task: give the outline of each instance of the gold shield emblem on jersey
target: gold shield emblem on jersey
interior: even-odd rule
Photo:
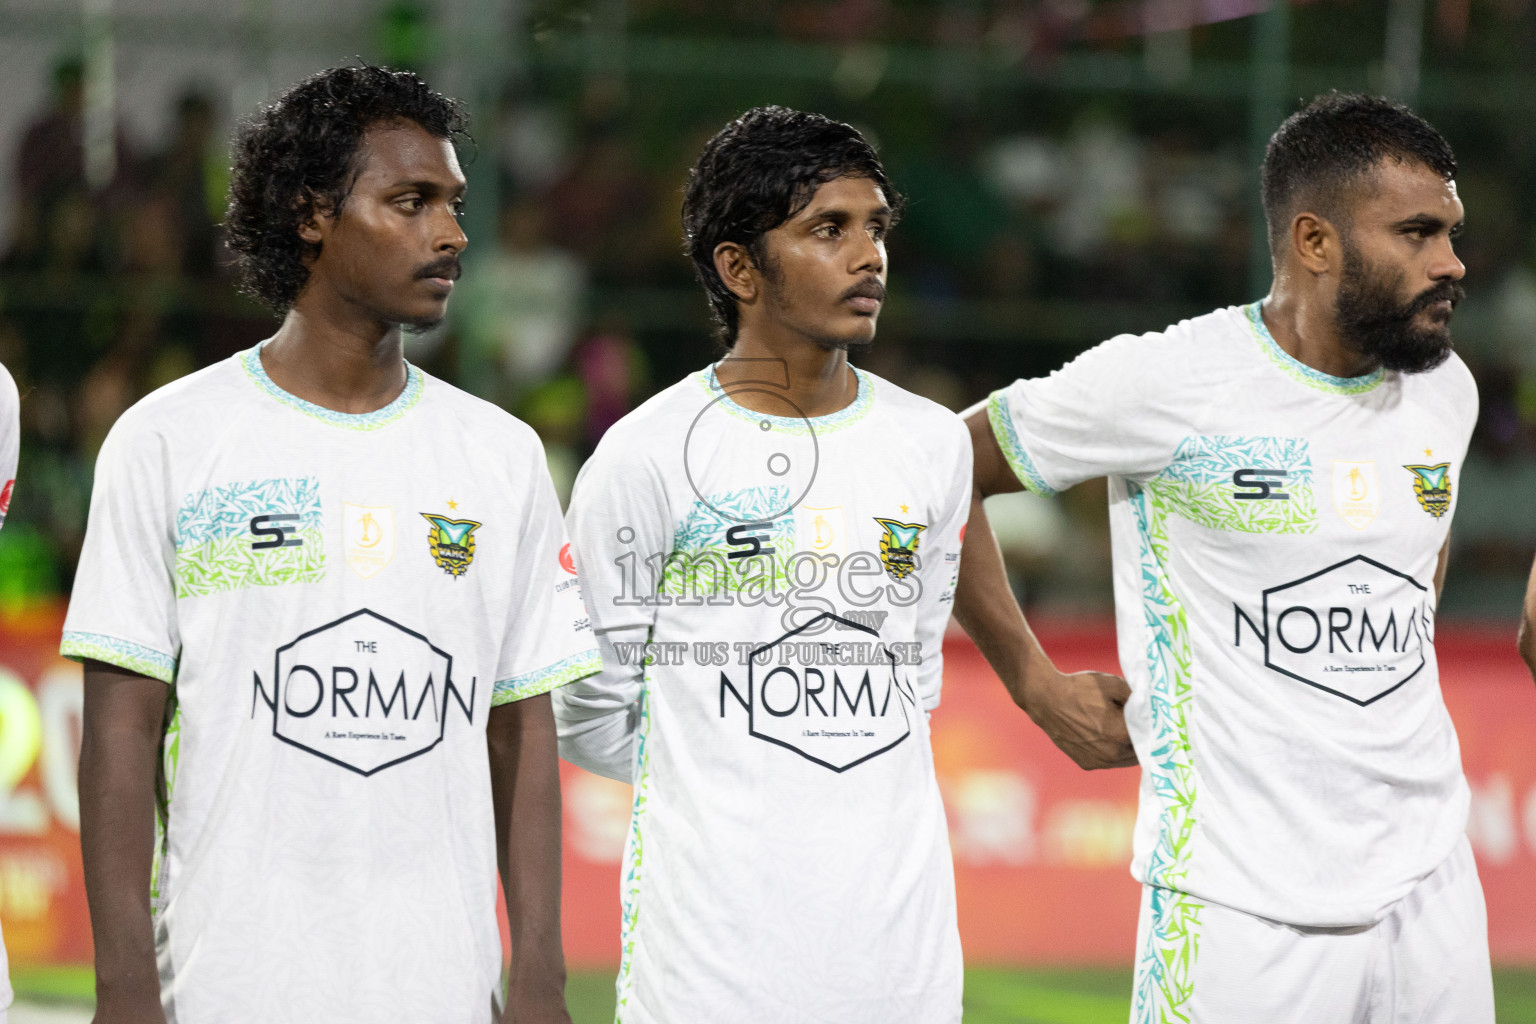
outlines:
[[[429,551],[435,563],[448,574],[456,579],[464,575],[468,570],[475,556],[476,541],[473,531],[481,526],[480,522],[451,519],[439,515],[420,513],[430,524],[428,537]]]
[[[806,552],[818,555],[833,555],[841,559],[846,553],[846,534],[844,512],[842,506],[814,507],[802,505],[795,509],[795,523],[796,529],[795,550],[797,554]]]
[[[369,506],[343,502],[344,525],[343,529],[345,558],[349,567],[363,579],[371,579],[391,563],[395,549],[395,525],[392,506]]]
[[[1333,460],[1333,494],[1335,510],[1344,521],[1357,530],[1364,529],[1379,513],[1379,489],[1375,461],[1362,461]]]
[[[1406,465],[1402,467],[1413,473],[1413,491],[1421,507],[1434,518],[1441,518],[1450,509],[1452,494],[1452,483],[1449,475],[1450,463],[1441,463],[1436,465]]]
[[[927,528],[926,524],[909,524],[874,516],[876,522],[882,525],[884,531],[879,543],[880,558],[890,576],[898,580],[904,579],[917,568],[916,552],[919,545],[920,534]]]

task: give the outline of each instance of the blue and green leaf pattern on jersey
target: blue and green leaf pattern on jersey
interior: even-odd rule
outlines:
[[[238,482],[189,493],[177,513],[175,574],[178,598],[205,596],[247,587],[319,582],[325,574],[322,510],[317,477],[301,477]],[[262,538],[252,532],[252,519],[276,516],[265,523],[283,528],[284,546],[257,548],[253,544]]]
[[[1027,489],[1042,496],[1053,496],[1058,492],[1046,482],[1020,440],[1011,412],[1006,390],[998,390],[990,396],[987,406],[988,419],[998,445],[1014,474]]]
[[[1283,437],[1212,435],[1186,437],[1179,445],[1170,464],[1145,486],[1170,510],[1197,524],[1218,530],[1272,534],[1309,534],[1318,528],[1312,464],[1306,439]],[[1261,480],[1263,484],[1241,484],[1243,478]],[[1270,497],[1256,498],[1259,493],[1268,491]]]
[[[1160,835],[1149,860],[1146,883],[1176,890],[1187,875],[1195,822],[1196,782],[1192,755],[1190,722],[1193,668],[1191,640],[1186,612],[1171,587],[1165,569],[1170,545],[1165,524],[1171,511],[1156,489],[1131,485],[1131,503],[1140,539],[1142,605],[1147,639],[1146,655],[1152,728],[1150,763],[1146,764],[1160,808]]]
[[[497,681],[493,687],[491,703],[493,707],[533,697],[552,691],[558,687],[599,672],[602,666],[599,651],[595,648],[569,657],[537,671]]]
[[[632,993],[634,961],[640,915],[640,899],[643,877],[644,843],[643,824],[649,796],[649,735],[651,722],[646,679],[639,699],[640,719],[637,731],[637,768],[633,791],[632,815],[624,853],[624,866],[621,887],[621,962],[616,979],[616,999],[615,1024],[623,1024]]]
[[[1341,378],[1322,372],[1299,361],[1284,351],[1273,337],[1263,320],[1260,302],[1241,307],[1252,334],[1267,358],[1280,370],[1295,381],[1315,390],[1337,395],[1357,395],[1371,391],[1383,381],[1385,372],[1380,368],[1359,377]]]
[[[155,845],[152,865],[150,894],[152,911],[157,915],[163,911],[168,902],[168,895],[165,890],[165,873],[167,865],[169,819],[179,766],[179,745],[181,726],[181,708],[173,691],[171,698],[174,709],[162,740],[162,762],[164,777],[163,804],[157,806]]]
[[[1154,887],[1147,891],[1150,907],[1146,944],[1138,954],[1132,1018],[1135,1024],[1172,1024],[1191,1021],[1191,1001],[1194,991],[1194,970],[1198,957],[1203,904],[1178,891]]]
[[[748,409],[726,396],[726,388],[720,384],[714,367],[695,373],[694,378],[727,414],[741,421],[756,424],[767,422],[775,429],[791,435],[820,435],[847,428],[863,420],[872,408],[874,399],[873,382],[869,375],[856,367],[850,367],[856,375],[858,390],[854,400],[842,409],[824,416],[813,417],[772,415]],[[731,389],[761,391],[775,395],[787,390],[773,384],[744,381],[739,384],[732,383]],[[786,394],[785,403],[789,405]]]
[[[92,659],[116,666],[167,683],[174,682],[177,658],[140,644],[101,634],[73,631],[67,631],[62,634],[61,655],[74,660]]]
[[[406,363],[407,381],[400,395],[387,406],[369,413],[350,414],[320,406],[286,392],[270,379],[259,357],[260,345],[240,353],[238,358],[241,366],[255,385],[275,400],[307,416],[330,425],[353,430],[376,430],[394,423],[419,403],[424,391],[424,375],[411,364]]]
[[[1168,503],[1168,492],[1131,484],[1128,491],[1140,541],[1141,594],[1146,636],[1146,655],[1152,734],[1144,765],[1159,811],[1158,838],[1147,862],[1145,884],[1159,888],[1152,896],[1166,900],[1168,913],[1151,929],[1143,958],[1150,958],[1151,973],[1143,972],[1145,983],[1158,991],[1136,992],[1137,1023],[1157,1024],[1188,1019],[1186,1005],[1197,951],[1198,905],[1181,892],[1188,878],[1196,827],[1197,781],[1191,743],[1193,659],[1187,615],[1165,572],[1169,549],[1166,521],[1173,510]]]
[[[794,552],[794,517],[785,512],[791,497],[787,486],[766,486],[708,495],[707,501],[695,500],[674,530],[673,547],[663,568],[660,593],[692,600],[717,594],[738,593],[748,586],[782,592],[789,588],[788,563]],[[768,523],[751,531],[774,553],[735,559],[727,557],[734,551],[744,550],[727,544],[726,533],[731,527],[744,523]]]

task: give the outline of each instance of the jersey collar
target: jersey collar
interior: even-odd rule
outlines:
[[[264,341],[238,354],[237,359],[246,374],[258,388],[279,402],[314,419],[345,429],[361,431],[372,431],[389,425],[402,417],[419,402],[424,390],[424,376],[419,370],[407,362],[407,382],[400,395],[388,405],[372,412],[357,414],[344,413],[315,404],[288,393],[273,382],[264,369],[259,355],[260,349],[268,342]]]
[[[694,374],[694,378],[709,395],[716,400],[722,409],[737,419],[756,424],[765,424],[791,434],[825,434],[849,427],[865,418],[873,405],[874,391],[872,378],[866,372],[850,365],[856,376],[858,389],[855,399],[841,410],[820,417],[778,416],[752,411],[738,404],[720,384],[713,365]],[[766,385],[763,390],[768,390],[773,385]]]
[[[1386,371],[1380,367],[1365,375],[1347,378],[1333,376],[1306,365],[1285,352],[1271,334],[1263,320],[1259,303],[1255,302],[1241,308],[1252,333],[1266,357],[1288,376],[1306,386],[1321,392],[1342,395],[1358,395],[1371,391],[1382,382]]]

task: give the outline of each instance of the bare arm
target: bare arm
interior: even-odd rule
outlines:
[[[965,413],[971,433],[975,464],[972,503],[962,551],[960,577],[953,614],[1003,681],[1015,703],[1079,766],[1088,769],[1133,765],[1137,762],[1124,722],[1123,707],[1131,691],[1120,677],[1098,672],[1061,673],[1054,667],[1031,630],[1008,584],[1002,556],[982,503],[987,494],[1021,490],[993,436],[984,405]]]
[[[169,691],[165,683],[100,662],[85,662],[84,715],[78,780],[80,804],[82,857],[95,949],[97,1024],[164,1024],[150,904],[158,757]]]
[[[506,899],[511,941],[511,970],[504,1024],[571,1024],[563,998],[566,976],[560,929],[561,847],[561,809],[554,720],[549,693],[491,708],[487,726],[499,868]]]

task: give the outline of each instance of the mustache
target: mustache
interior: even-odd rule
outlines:
[[[414,276],[418,279],[423,279],[435,277],[456,281],[461,275],[461,265],[457,256],[444,256],[417,269]]]
[[[838,301],[845,301],[852,298],[859,297],[875,299],[883,303],[886,297],[886,288],[883,282],[876,278],[871,277],[861,281],[844,292]]]
[[[1413,300],[1403,311],[1405,318],[1409,318],[1439,301],[1450,301],[1453,311],[1465,297],[1465,289],[1459,282],[1446,280],[1426,290]]]

